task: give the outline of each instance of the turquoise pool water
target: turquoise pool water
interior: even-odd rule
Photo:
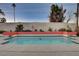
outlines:
[[[72,39],[67,37],[57,37],[51,36],[47,37],[39,36],[41,37],[37,36],[39,37],[27,36],[22,36],[20,37],[21,36],[17,37],[9,38],[8,41],[9,41],[8,44],[73,44],[72,40],[71,42]]]

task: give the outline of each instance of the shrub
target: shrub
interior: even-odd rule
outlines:
[[[78,31],[77,36],[79,36],[79,32]]]
[[[35,29],[34,31],[37,32],[39,30]]]
[[[72,31],[73,30],[69,29],[62,28],[57,31],[61,31],[72,32]]]
[[[66,31],[66,29],[64,28],[62,28],[57,31]]]
[[[43,32],[45,32],[41,29],[38,31]]]
[[[72,32],[73,31],[69,29],[65,30],[68,32]]]
[[[71,26],[70,28],[68,24],[67,26],[67,30],[65,31],[70,32],[72,32]]]
[[[17,25],[15,31],[18,32],[22,32],[24,27],[22,26],[24,25],[21,24]]]
[[[7,31],[1,30],[0,30],[0,34],[2,34],[2,33]]]
[[[23,30],[23,32],[32,32],[32,30]]]
[[[52,29],[50,28],[49,27],[48,31],[52,32]]]
[[[79,27],[74,30],[77,32],[77,36],[79,36]]]

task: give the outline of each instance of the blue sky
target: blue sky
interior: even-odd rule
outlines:
[[[50,9],[51,4],[49,3],[24,3],[26,4],[22,3],[16,3],[16,22],[49,22],[48,17],[49,17]],[[13,9],[11,5],[11,3],[3,3],[1,4],[0,2],[0,9],[1,9],[5,12],[5,16],[7,20],[7,22],[13,22],[14,21],[13,18]],[[65,16],[66,16],[66,20],[67,20],[69,15],[71,15],[71,21],[69,22],[74,22],[75,21],[75,17],[73,13],[77,12],[76,11],[76,4],[74,3],[72,4],[63,4],[63,8],[66,9],[67,9]],[[61,6],[61,4],[57,4],[60,6]]]

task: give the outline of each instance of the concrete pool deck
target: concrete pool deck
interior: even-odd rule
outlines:
[[[11,44],[7,44],[1,45],[0,43],[0,55],[5,56],[79,56],[79,44],[75,44],[67,45],[63,44],[65,45],[59,44],[60,45],[56,44],[51,44],[53,45],[47,44],[48,45],[44,44],[46,45],[42,44],[35,44],[37,45],[33,44],[35,45],[31,44],[25,45]],[[7,38],[7,35],[6,37],[3,37],[3,39],[0,39],[0,40],[5,40],[4,39]],[[75,38],[79,39],[79,37],[72,37]],[[20,36],[19,34],[18,36]],[[2,41],[2,42],[3,42],[4,41]]]
[[[43,56],[47,55],[46,56],[61,55],[78,55],[79,57],[79,45],[17,45],[15,44],[11,45],[7,44],[5,45],[0,45],[0,55],[15,55],[13,56],[20,55],[34,55],[38,56],[36,55],[40,56],[39,55]]]

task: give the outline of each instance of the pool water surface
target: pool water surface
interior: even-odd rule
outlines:
[[[72,41],[72,39],[67,37],[61,36],[63,37],[58,37],[54,36],[56,37],[52,36],[44,36],[46,37],[42,36],[15,36],[17,37],[9,38],[8,41],[9,41],[8,44],[22,44],[20,45],[25,44],[74,44]]]

